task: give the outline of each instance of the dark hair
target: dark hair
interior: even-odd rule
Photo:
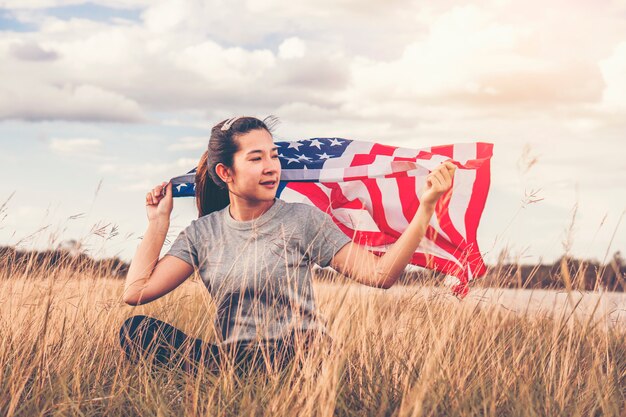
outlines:
[[[215,170],[216,165],[221,163],[229,168],[233,169],[233,156],[239,150],[238,135],[244,134],[256,129],[264,129],[270,133],[278,121],[277,117],[270,115],[262,120],[252,117],[239,117],[226,131],[220,130],[228,119],[220,122],[212,128],[207,151],[201,157],[196,170],[195,187],[196,204],[198,211],[198,218],[226,207],[230,204],[229,192],[227,185],[217,174]]]

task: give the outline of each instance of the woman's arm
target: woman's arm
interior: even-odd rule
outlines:
[[[347,276],[363,284],[380,288],[388,289],[397,281],[415,252],[426,232],[430,219],[434,213],[435,205],[440,196],[450,188],[456,167],[453,163],[446,161],[433,170],[427,177],[424,193],[422,195],[420,205],[408,227],[383,256],[378,257],[357,243],[351,242],[340,249],[331,261],[330,266]]]
[[[129,268],[125,282],[123,300],[126,304],[135,305],[144,304],[162,296],[180,285],[193,271],[193,267],[186,262],[173,256],[166,256],[160,260],[158,259],[168,231],[170,222],[169,218],[173,207],[172,190],[172,185],[168,183],[165,195],[161,195],[163,185],[155,187],[146,197],[146,206],[149,224],[141,242],[138,246]]]

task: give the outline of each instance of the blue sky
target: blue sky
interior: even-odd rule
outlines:
[[[626,226],[617,224],[626,207],[624,145],[626,126],[626,6],[615,1],[596,4],[557,2],[547,9],[538,2],[487,1],[475,3],[350,1],[323,2],[235,1],[219,7],[211,2],[171,1],[0,1],[0,169],[6,181],[0,182],[0,205],[9,198],[0,221],[0,243],[38,249],[70,239],[82,240],[87,251],[97,257],[118,255],[129,261],[146,226],[143,198],[148,188],[192,168],[205,147],[211,125],[235,114],[277,115],[281,120],[274,135],[278,141],[317,137],[342,137],[416,148],[452,143],[482,141],[494,143],[491,190],[478,232],[479,245],[489,263],[506,247],[511,259],[524,262],[553,261],[568,247],[573,255],[602,260],[607,252],[626,251]],[[196,216],[192,199],[175,200],[170,240]],[[118,233],[106,239],[89,232],[104,225]],[[542,201],[523,206],[524,195],[535,189]],[[571,247],[564,243],[576,207]],[[538,162],[526,171],[524,162],[535,158]]]

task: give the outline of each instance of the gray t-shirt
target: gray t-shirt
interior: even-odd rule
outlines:
[[[313,262],[325,268],[339,249],[352,240],[343,233],[328,214],[316,207],[303,203],[290,203],[275,197],[275,203],[259,218],[248,221],[237,221],[230,215],[229,206],[194,220],[178,236],[166,254],[178,257],[198,269],[201,278],[217,304],[216,326],[220,329],[223,343],[260,338],[272,339],[282,337],[294,329],[316,329],[326,332],[325,319],[318,314],[311,282],[311,269]]]

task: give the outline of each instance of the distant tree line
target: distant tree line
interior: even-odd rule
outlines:
[[[42,251],[29,251],[17,250],[12,247],[2,246],[0,250],[0,278],[6,278],[33,275],[49,275],[63,271],[79,274],[115,277],[124,278],[128,272],[129,264],[116,257],[99,260],[94,259],[85,253],[78,253],[70,249],[60,248]]]
[[[593,260],[581,260],[564,255],[551,264],[522,265],[518,264],[501,264],[489,267],[487,275],[481,278],[481,285],[486,286],[514,288],[571,289],[585,291],[600,289],[622,292],[626,291],[626,263],[618,250],[606,264]]]
[[[541,264],[529,265],[500,262],[496,265],[488,266],[486,275],[477,279],[475,284],[486,287],[560,289],[568,289],[584,291],[602,289],[609,291],[626,291],[626,263],[620,252],[616,252],[604,266],[599,261],[575,259],[564,255],[552,264]],[[27,251],[5,246],[0,248],[0,278],[5,279],[15,277],[34,275],[48,275],[62,271],[89,276],[99,276],[117,278],[125,278],[130,265],[117,257],[97,260],[82,252],[66,247],[42,251]],[[398,283],[402,285],[421,285],[441,282],[447,275],[436,271],[420,268],[403,273]],[[337,273],[325,273],[330,269],[324,268],[315,274],[316,280],[337,280]]]

